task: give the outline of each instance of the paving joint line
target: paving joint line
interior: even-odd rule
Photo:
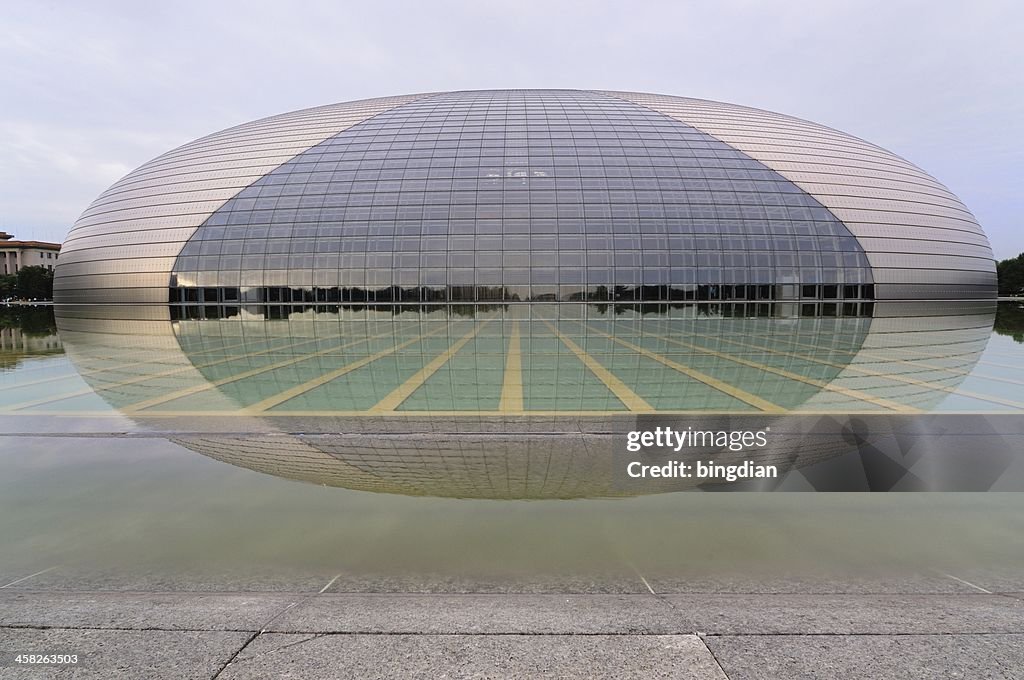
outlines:
[[[309,636],[301,640],[282,645],[278,647],[255,654],[239,661],[239,663],[246,663],[266,655],[278,652],[282,650],[304,644],[327,636],[330,633],[308,633]],[[237,653],[232,661],[238,657]],[[297,633],[301,635],[306,633]],[[284,633],[289,635],[292,633]]]
[[[708,652],[716,665],[726,679],[726,680],[730,680],[730,676],[715,653],[707,643],[705,633],[697,633],[696,636],[700,642]]]
[[[290,603],[263,623],[259,631],[252,634],[245,642],[225,663],[210,680],[216,680],[224,670],[228,668],[249,645],[265,633],[271,624],[290,610],[298,606],[304,605],[328,589],[343,573],[338,573],[319,591],[295,602]]]
[[[252,633],[235,653],[229,657],[225,663],[221,666],[211,678],[211,680],[217,680],[226,668],[227,669],[243,650],[257,638],[262,633]]]
[[[951,632],[945,631],[923,632],[804,632],[754,632],[732,633],[696,633],[697,635],[710,638],[743,637],[804,637],[809,636],[832,637],[929,637],[944,636],[948,637],[967,636],[983,637],[992,636],[1024,636],[1024,629],[1017,631],[986,631],[982,632],[972,631],[961,631]]]
[[[636,566],[632,562],[626,561],[627,566],[634,572],[644,585],[651,595],[654,595],[655,597],[659,597],[658,593],[656,593],[649,583]]]
[[[807,636],[852,637],[900,637],[973,636],[977,637],[1000,636],[1024,636],[1024,627],[1020,630],[1000,631],[866,632],[806,631],[798,632],[706,632],[693,630],[661,631],[650,630],[610,631],[523,632],[519,631],[429,632],[409,630],[389,631],[345,630],[324,631],[308,630],[268,631],[274,634],[289,635],[308,635],[317,637],[334,636],[472,636],[484,637],[505,636],[528,637],[545,636],[549,637],[646,636],[683,635],[708,638],[749,637],[803,637]],[[249,629],[161,628],[155,627],[137,628],[115,627],[13,625],[0,623],[0,630],[77,630],[121,632],[236,633],[250,633],[253,640],[262,633]]]
[[[397,592],[346,590],[324,593],[329,596],[391,597],[498,597],[581,597],[588,596],[611,597],[626,597],[647,596],[644,591],[612,592],[549,591],[538,592],[534,591],[509,592],[497,591],[403,591]],[[682,591],[665,591],[656,595],[679,597],[709,597],[762,595],[767,596],[846,597],[891,597],[895,596],[911,598],[950,597],[966,597],[981,598],[982,594],[961,591],[955,592],[944,591],[910,592],[893,591],[813,592],[795,590],[777,591],[736,590],[712,592]],[[107,590],[70,589],[64,590],[25,588],[7,591],[18,596],[33,594],[111,596],[115,597],[129,595],[154,596],[209,597],[243,595],[255,597],[264,596],[291,596],[301,597],[308,594],[300,591],[256,591],[234,590],[212,591],[187,591]],[[1002,596],[1018,599],[1015,595],[1018,591],[984,592],[990,596]],[[0,594],[0,599],[8,594]]]
[[[631,562],[627,561],[626,564],[633,570],[643,583],[651,595],[660,602],[674,612],[678,611],[677,607],[663,594],[657,593],[635,565]]]
[[[98,626],[81,625],[75,626],[5,623],[0,623],[0,630],[35,630],[40,631],[53,630],[57,631],[66,630],[101,631],[128,632],[177,632],[200,633],[218,633],[222,632],[237,633],[251,633],[255,636],[259,631],[248,628],[173,628],[153,626],[141,627],[107,626],[96,625]]]
[[[991,591],[951,574],[944,572],[938,572],[946,577],[975,589],[976,590],[986,594],[996,594]]]
[[[55,565],[48,568],[29,575],[15,580],[0,587],[0,589],[5,589],[13,585],[20,583],[51,571],[58,568],[61,565]]]
[[[339,573],[333,577],[317,594],[322,594],[329,589],[331,585],[333,585],[342,575],[342,573]]]

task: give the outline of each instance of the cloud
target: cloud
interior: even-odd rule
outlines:
[[[1024,235],[1017,227],[1022,108],[1024,97],[1024,44],[1014,30],[1024,17],[1021,4],[996,0],[937,4],[920,1],[812,2],[569,2],[522,0],[513,4],[442,1],[428,3],[238,2],[154,4],[122,2],[50,5],[22,2],[7,9],[0,33],[0,86],[1,220],[8,227],[32,223],[42,235],[59,240],[80,211],[119,174],[172,147],[233,124],[294,109],[373,96],[450,89],[501,87],[563,87],[629,89],[717,99],[771,109],[825,123],[885,146],[921,165],[955,190],[981,218],[1000,257],[1024,250]]]

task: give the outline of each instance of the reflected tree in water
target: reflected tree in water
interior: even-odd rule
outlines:
[[[998,304],[994,325],[994,331],[999,334],[1012,337],[1017,343],[1024,343],[1024,303],[1004,303]]]
[[[20,330],[24,335],[31,337],[42,337],[56,334],[57,330],[52,307],[48,306],[22,306],[9,307],[0,307],[0,328],[11,328]]]

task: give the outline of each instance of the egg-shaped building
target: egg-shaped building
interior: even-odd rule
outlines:
[[[983,231],[966,207],[936,179],[886,150],[827,127],[780,114],[703,100],[623,92],[559,90],[498,90],[421,94],[337,104],[274,116],[209,135],[152,160],[111,186],[83,213],[63,245],[54,294],[59,303],[202,303],[452,303],[542,301],[833,300],[970,299],[996,296],[993,256]]]

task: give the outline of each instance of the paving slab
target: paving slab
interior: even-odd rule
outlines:
[[[767,678],[785,678],[789,680],[840,678],[844,680],[934,680],[938,678],[984,678],[988,680],[1020,680],[1024,675],[1024,635],[981,635],[819,636],[708,636],[704,639],[731,680],[763,680]]]
[[[225,632],[85,630],[49,629],[45,630],[0,628],[0,648],[5,654],[4,665],[0,666],[0,680],[47,680],[54,678],[77,680],[138,680],[209,680],[251,637],[250,633]],[[10,653],[23,652],[29,653],[78,654],[79,664],[71,666],[14,666],[7,657]]]
[[[198,572],[138,569],[95,569],[61,566],[7,588],[21,590],[89,591],[176,592],[303,592],[316,593],[337,575],[337,571],[324,572],[258,571],[228,570],[223,572],[213,571]]]
[[[969,594],[939,595],[745,595],[723,594],[654,596],[650,595],[419,594],[197,593],[40,592],[1,590],[0,595],[0,626],[25,627],[259,631],[263,628],[283,633],[496,634],[857,634],[959,634],[1024,633],[1024,598],[1003,595]]]
[[[457,575],[425,572],[413,574],[341,574],[327,591],[341,593],[420,593],[465,594],[474,593],[507,594],[529,593],[536,594],[644,594],[649,592],[641,579],[632,572],[625,574],[590,573],[568,574],[549,574],[541,573],[508,575],[501,577],[491,574],[467,574]]]
[[[939,574],[896,574],[875,575],[841,574],[762,575],[746,574],[709,576],[705,574],[690,575],[666,575],[654,573],[644,573],[645,578],[655,592],[662,594],[704,593],[811,594],[880,594],[973,593],[978,591],[969,585]]]
[[[329,593],[571,593],[640,594],[649,592],[641,577],[633,573],[540,574],[497,576],[443,573],[389,574],[351,573],[335,571],[300,572],[274,571],[179,572],[135,570],[92,570],[62,566],[21,580],[38,569],[14,571],[0,585],[19,580],[6,589],[28,590],[170,592],[317,592],[330,582]],[[922,574],[867,576],[807,574],[794,576],[750,575],[661,575],[644,572],[643,578],[658,594],[709,593],[833,593],[979,593],[978,585],[993,592],[1024,590],[1024,574],[1018,582],[1013,572],[1003,571],[968,577],[955,572],[962,580],[939,574]]]
[[[1024,602],[1001,595],[971,594],[924,595],[668,595],[663,598],[676,610],[680,627],[709,634],[901,634],[1024,633]]]
[[[723,634],[896,633],[1024,633],[1024,600],[977,593],[969,595],[671,595],[660,598],[652,596],[556,595],[322,595],[299,604],[274,620],[268,629],[279,632],[361,633],[538,633],[553,634],[572,633]]]
[[[714,680],[728,680],[702,641],[695,636],[617,636],[509,635],[327,635],[315,637],[265,634],[256,639],[218,676],[218,680],[338,678],[525,678],[551,677],[562,678],[662,678]]]
[[[330,582],[330,592],[394,593],[648,593],[647,588],[635,573],[616,573],[554,574],[538,573],[498,576],[494,574],[410,573],[356,573],[339,570],[299,571],[279,570],[179,571],[136,569],[95,569],[61,566],[9,587],[23,590],[136,591],[165,592],[318,592]],[[22,570],[0,585],[30,574],[37,570]]]
[[[98,628],[188,630],[243,630],[258,631],[268,621],[291,604],[300,601],[308,595],[297,594],[285,595],[261,593],[231,594],[151,593],[123,593],[31,592],[3,590],[0,594],[0,626],[59,628]]]
[[[944,572],[951,580],[955,578],[976,589],[983,589],[992,592],[1017,592],[1024,591],[1024,569],[1016,568],[959,568],[949,569]]]
[[[673,633],[679,630],[676,614],[662,601],[651,595],[460,595],[391,595],[325,594],[302,603],[284,613],[267,627],[273,632],[476,634],[590,634]]]

